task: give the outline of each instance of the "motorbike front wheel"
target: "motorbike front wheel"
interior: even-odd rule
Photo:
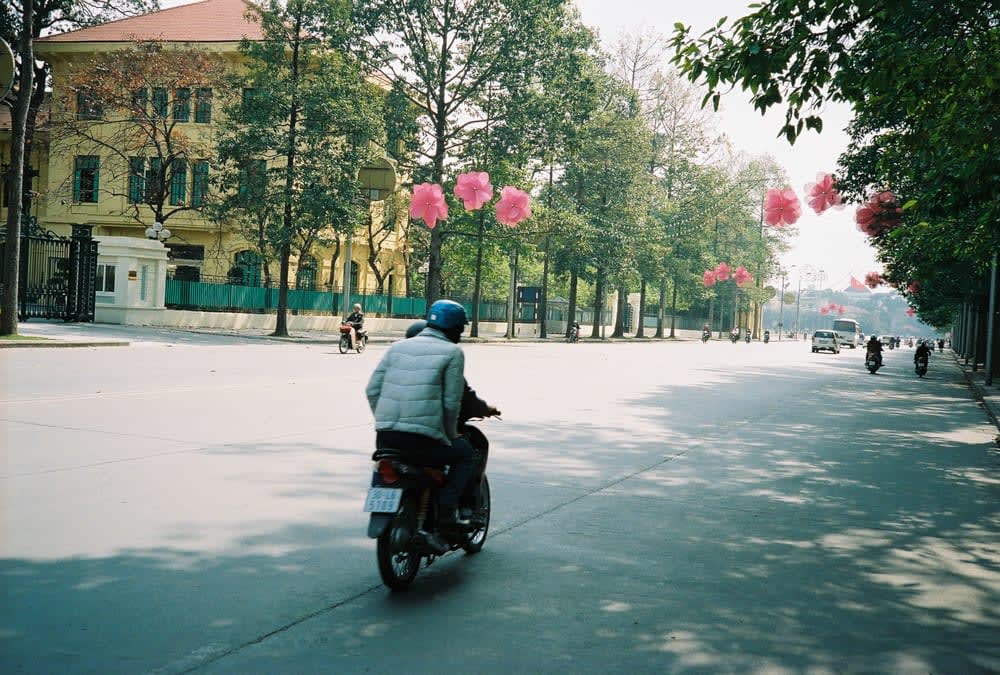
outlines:
[[[380,575],[384,584],[393,591],[406,590],[416,576],[420,566],[421,556],[414,549],[412,541],[416,526],[414,504],[410,501],[406,501],[394,519],[377,539],[377,560]]]
[[[350,348],[350,339],[349,335],[342,334],[338,346],[340,354],[345,354]]]
[[[478,501],[479,507],[474,516],[479,526],[474,530],[468,533],[465,542],[461,545],[468,555],[475,554],[482,550],[486,540],[489,527],[491,510],[490,491],[488,479],[484,474],[481,483]]]

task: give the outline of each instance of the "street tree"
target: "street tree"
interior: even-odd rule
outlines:
[[[442,183],[454,159],[468,156],[468,132],[487,123],[480,105],[488,87],[496,85],[505,73],[530,73],[545,61],[550,51],[549,37],[562,21],[569,3],[564,0],[480,0],[472,3],[461,0],[372,0],[354,5],[354,22],[361,32],[363,60],[399,89],[421,110],[422,143],[419,152],[419,169],[413,179]],[[432,230],[429,237],[426,297],[429,302],[438,298],[441,289],[442,267],[442,243],[449,226],[446,222]]]
[[[279,262],[279,294],[275,335],[287,336],[287,297],[290,260],[294,248],[300,257],[309,256],[310,248],[320,240],[340,234],[351,236],[369,214],[368,202],[358,183],[359,170],[373,160],[379,146],[385,147],[383,117],[384,92],[366,77],[360,63],[342,48],[350,3],[296,0],[286,3],[272,0],[267,4],[250,8],[262,25],[264,40],[242,42],[243,70],[232,78],[230,90],[242,95],[229,100],[217,139],[218,148],[216,180],[221,208],[268,213],[264,228],[249,232],[249,242],[263,230],[265,242]]]

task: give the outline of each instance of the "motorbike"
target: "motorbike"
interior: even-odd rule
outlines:
[[[736,344],[739,340],[739,334],[733,331],[730,335],[730,339],[733,344]]]
[[[377,540],[376,555],[380,576],[384,584],[393,591],[406,590],[414,580],[424,559],[429,565],[442,555],[462,548],[469,556],[482,550],[489,530],[491,507],[489,482],[484,471],[477,486],[463,498],[462,511],[468,513],[469,526],[460,533],[439,529],[437,493],[445,481],[447,470],[416,465],[409,462],[396,450],[384,448],[375,451],[373,458],[375,465],[371,483],[363,511],[371,513],[367,535]],[[467,436],[481,433],[477,428],[466,425],[459,429]]]
[[[566,338],[566,342],[571,343],[576,343],[579,339],[579,325],[575,323],[571,324],[568,330]]]
[[[708,341],[711,337],[711,331],[705,330],[703,330],[701,337],[702,344],[703,343],[707,343]]]
[[[745,335],[745,343],[750,344],[752,337],[751,333],[748,329]]]
[[[763,336],[763,340],[764,344],[765,344],[769,343],[770,339],[770,332],[766,330],[765,329]]]
[[[917,375],[921,378],[926,374],[928,367],[928,360],[925,356],[921,356],[916,360],[915,365],[915,371]]]
[[[340,354],[346,354],[351,348],[351,325],[343,322],[340,327],[341,336],[338,345]],[[367,331],[362,330],[357,332],[355,343],[355,349],[358,354],[362,353],[365,349],[367,345],[368,337]]]
[[[865,364],[867,368],[871,374],[875,374],[877,370],[881,367],[877,354],[873,352],[868,352],[866,356],[866,360]]]

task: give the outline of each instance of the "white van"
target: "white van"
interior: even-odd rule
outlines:
[[[837,333],[841,347],[849,347],[853,349],[859,347],[863,344],[863,336],[860,324],[856,321],[852,319],[836,319],[833,323],[833,330]]]

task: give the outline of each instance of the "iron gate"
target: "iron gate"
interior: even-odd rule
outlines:
[[[20,248],[18,295],[18,315],[21,322],[31,318],[54,318],[85,323],[94,320],[98,242],[92,239],[92,225],[72,225],[72,237],[61,237],[41,228],[32,220],[25,227],[21,237]],[[0,281],[3,277],[5,235],[0,232]]]

